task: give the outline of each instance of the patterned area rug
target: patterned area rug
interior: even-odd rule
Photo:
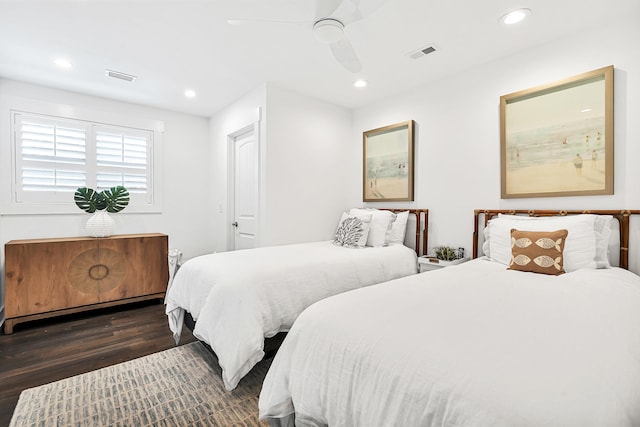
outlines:
[[[154,354],[26,390],[22,391],[9,427],[36,426],[227,426],[263,426],[268,424],[258,421],[258,399],[264,377],[272,359],[262,361],[242,380],[237,388],[230,392],[224,389],[219,366],[214,355],[198,341]]]

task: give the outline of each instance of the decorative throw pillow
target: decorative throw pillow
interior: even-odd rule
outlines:
[[[355,248],[364,247],[366,244],[371,222],[371,214],[365,215],[350,215],[346,213],[343,213],[339,223],[332,243],[339,246],[351,247]]]
[[[566,229],[548,232],[534,231],[520,231],[516,229],[511,229],[511,238],[512,256],[510,265],[507,269],[554,275],[559,275],[565,272],[563,267],[564,257],[563,252],[565,243],[568,233]]]

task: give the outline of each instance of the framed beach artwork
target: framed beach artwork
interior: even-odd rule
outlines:
[[[392,201],[414,201],[414,120],[408,121],[363,132],[363,202]]]
[[[501,144],[501,198],[512,198],[594,195],[613,194],[613,65],[557,82],[505,95],[500,98]]]

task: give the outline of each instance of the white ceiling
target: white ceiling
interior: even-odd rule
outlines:
[[[389,0],[363,20],[347,25],[345,32],[363,64],[363,71],[356,76],[342,68],[334,59],[328,46],[316,41],[310,24],[255,23],[242,25],[229,25],[227,19],[251,18],[309,21],[314,20],[314,0],[0,0],[0,76],[73,91],[208,117],[264,82],[271,82],[348,108],[357,108],[450,74],[549,42],[568,34],[596,27],[611,19],[640,13],[640,0]],[[533,12],[527,21],[511,28],[497,23],[503,14],[519,7],[531,8]],[[136,75],[139,79],[131,83],[104,77],[105,68]],[[438,52],[416,60],[406,54],[433,44]],[[61,70],[52,63],[57,57],[66,57],[74,66],[69,70]],[[370,83],[366,89],[354,89],[352,84],[356,77],[365,77]],[[197,92],[196,98],[188,99],[183,95],[187,87]],[[380,0],[351,0],[366,5]]]

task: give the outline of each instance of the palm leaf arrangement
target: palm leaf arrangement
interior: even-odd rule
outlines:
[[[111,213],[119,212],[126,208],[130,200],[130,196],[128,190],[123,186],[115,186],[100,192],[87,187],[81,187],[77,189],[74,195],[74,200],[77,206],[82,210],[89,213],[93,213],[97,211],[105,210]]]

